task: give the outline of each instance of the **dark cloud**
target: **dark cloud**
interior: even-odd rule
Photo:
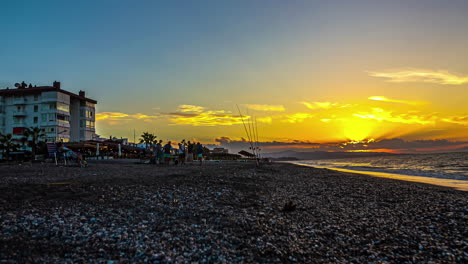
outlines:
[[[408,141],[398,138],[391,139],[386,139],[378,141],[360,142],[355,143],[345,142],[339,142],[319,143],[299,140],[259,142],[258,144],[261,149],[262,147],[262,152],[275,152],[289,150],[306,151],[382,151],[408,153],[417,152],[432,152],[455,151],[463,150],[464,147],[468,146],[468,141],[451,141],[443,139],[441,140],[420,140]],[[219,137],[214,140],[221,146],[229,149],[233,152],[237,152],[241,150],[245,150],[249,148],[249,142],[245,139],[235,140],[228,137]]]

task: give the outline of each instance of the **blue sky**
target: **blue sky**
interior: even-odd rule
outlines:
[[[99,1],[3,1],[0,6],[0,87],[13,86],[14,82],[25,81],[40,85],[49,85],[55,80],[61,81],[64,89],[74,91],[85,90],[90,97],[99,101],[98,112],[116,112],[128,114],[163,115],[176,111],[180,105],[202,106],[210,110],[234,111],[234,104],[283,105],[289,115],[304,114],[306,108],[300,102],[306,101],[337,102],[341,105],[356,104],[370,96],[380,95],[401,100],[421,100],[431,102],[431,106],[417,111],[445,112],[464,117],[466,83],[448,88],[428,81],[405,83],[387,82],[383,79],[370,77],[369,72],[392,71],[407,69],[429,72],[447,72],[462,77],[468,74],[467,53],[468,41],[468,1],[415,1],[262,1],[120,1],[103,0]],[[129,124],[141,130],[154,129],[167,137],[173,135],[184,137],[183,131],[173,129],[171,121],[155,118]],[[242,134],[242,126],[235,125],[226,130],[227,126],[189,127],[192,134],[205,134],[205,139]],[[314,126],[312,117],[309,122],[287,127],[279,122],[277,128],[263,127],[282,134],[286,131],[315,131],[322,128],[321,124]],[[98,123],[98,131],[105,135],[113,133],[128,137],[128,123]],[[292,138],[307,139],[305,133],[287,135]],[[268,139],[281,139],[285,136],[270,134]],[[274,120],[277,116],[265,116]]]

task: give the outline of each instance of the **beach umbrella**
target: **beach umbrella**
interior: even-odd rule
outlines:
[[[118,156],[121,157],[122,156],[121,145],[122,144],[118,144]]]
[[[96,148],[96,156],[99,156],[100,152],[99,154],[99,143],[97,143]]]

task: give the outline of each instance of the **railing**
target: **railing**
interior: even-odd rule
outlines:
[[[69,121],[57,120],[52,120],[50,121],[42,121],[40,122],[42,126],[54,126],[58,125],[62,127],[70,127],[70,123]]]
[[[39,100],[42,102],[57,102],[58,100],[58,98],[56,97],[43,97]]]
[[[26,111],[24,110],[20,110],[18,111],[14,111],[13,115],[16,116],[23,116],[27,115]]]
[[[13,100],[13,104],[25,104],[27,103],[27,99],[23,98],[19,99],[15,99]]]

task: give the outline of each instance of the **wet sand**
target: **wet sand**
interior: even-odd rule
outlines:
[[[329,168],[329,169],[342,172],[360,174],[372,176],[376,177],[380,177],[393,179],[407,181],[423,183],[442,186],[449,187],[464,191],[468,191],[468,181],[452,179],[448,179],[432,177],[427,177],[407,175],[398,174],[381,172],[369,171],[362,171],[346,169],[336,168]],[[294,162],[287,162],[289,163],[298,165],[303,166],[319,168],[326,168],[324,167],[319,167],[307,164],[300,163]]]
[[[286,164],[275,164],[256,169],[252,163],[211,163],[204,166],[157,167],[152,165],[124,164],[92,164],[90,168],[56,167],[50,164],[16,165],[0,164],[0,263],[84,262],[125,263],[133,262],[172,263],[196,262],[201,263],[238,262],[268,263],[296,262],[300,263],[349,262],[403,263],[430,262],[462,263],[468,260],[467,224],[468,220],[468,199],[467,192],[439,186]]]

